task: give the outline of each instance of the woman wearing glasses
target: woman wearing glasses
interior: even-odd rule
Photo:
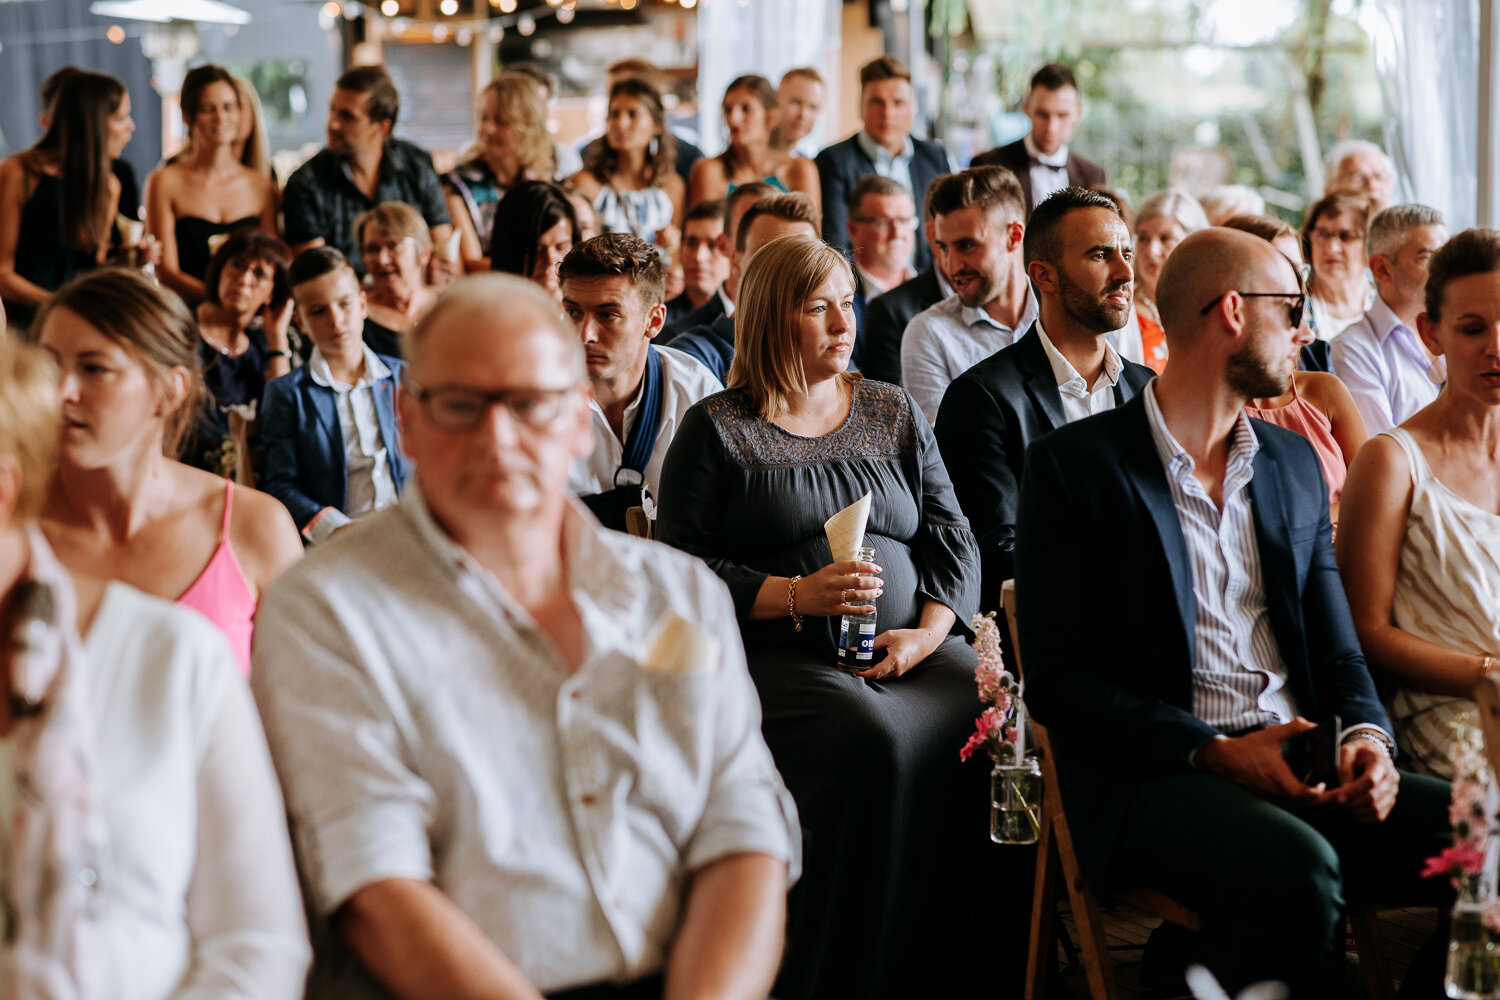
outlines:
[[[1450,239],[1432,256],[1417,330],[1427,348],[1446,360],[1448,379],[1438,398],[1398,426],[1372,437],[1349,472],[1345,518],[1337,540],[1337,556],[1360,644],[1371,666],[1385,672],[1397,685],[1387,704],[1399,744],[1414,756],[1419,769],[1447,778],[1454,776],[1447,754],[1456,735],[1451,724],[1475,709],[1470,697],[1476,683],[1500,669],[1500,466],[1495,457],[1500,437],[1500,231],[1473,228]]]
[[[243,670],[247,673],[255,610],[261,592],[278,573],[301,556],[302,546],[287,511],[273,498],[174,460],[180,444],[198,414],[203,391],[198,354],[199,337],[192,316],[180,300],[133,271],[105,268],[60,288],[37,318],[37,338],[61,368],[62,440],[41,524],[60,561],[73,571],[124,582],[143,591],[199,610],[226,634]]]
[[[1167,344],[1156,303],[1156,286],[1163,264],[1174,248],[1189,234],[1208,227],[1209,223],[1199,203],[1186,193],[1174,190],[1156,192],[1142,202],[1135,221],[1134,302],[1141,337],[1140,362],[1160,375],[1167,362]]]
[[[1337,529],[1342,494],[1349,466],[1368,436],[1363,421],[1349,391],[1337,377],[1322,371],[1297,370],[1294,374],[1290,389],[1278,397],[1253,399],[1246,409],[1249,415],[1297,432],[1309,440],[1318,456],[1329,491],[1332,522]],[[1299,242],[1289,224],[1273,217],[1241,215],[1227,220],[1224,227],[1240,230],[1267,240],[1301,270],[1303,266]],[[1307,322],[1305,299],[1297,305],[1299,323]]]
[[[376,354],[401,358],[399,336],[435,298],[435,292],[426,284],[425,277],[432,252],[430,232],[422,216],[411,206],[401,202],[386,202],[358,216],[354,224],[354,233],[370,278],[364,340]]]
[[[1331,341],[1349,325],[1359,320],[1373,303],[1374,291],[1367,274],[1366,233],[1375,204],[1367,194],[1350,190],[1335,190],[1313,204],[1306,214],[1301,232],[1302,258],[1312,267],[1312,276],[1308,283],[1310,322],[1318,340]]]

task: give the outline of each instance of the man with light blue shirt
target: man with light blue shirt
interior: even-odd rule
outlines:
[[[265,454],[265,473],[259,486],[285,504],[308,544],[318,543],[356,518],[394,503],[408,475],[408,463],[401,449],[394,400],[403,362],[376,354],[361,339],[366,313],[365,297],[351,264],[337,248],[319,247],[301,254],[287,272],[300,324],[316,345],[308,364],[267,384],[260,412],[261,439]]]
[[[1367,243],[1370,269],[1379,291],[1371,310],[1332,341],[1331,354],[1334,370],[1350,391],[1369,434],[1377,434],[1401,423],[1437,398],[1445,377],[1445,365],[1427,351],[1416,330],[1416,318],[1422,310],[1430,256],[1449,238],[1441,212],[1423,205],[1407,204],[1381,210],[1371,221]]]
[[[1037,318],[1037,305],[1026,274],[1023,254],[1024,204],[1019,182],[1010,171],[996,167],[973,168],[940,178],[928,203],[934,221],[935,251],[955,293],[915,316],[907,326],[900,348],[902,381],[929,421],[934,421],[948,385],[961,373],[1016,340]]]
[[[820,176],[824,240],[847,253],[850,247],[847,229],[849,200],[855,185],[864,176],[876,174],[894,179],[911,193],[914,204],[923,204],[929,184],[939,175],[954,169],[950,157],[940,145],[910,136],[915,107],[909,69],[893,56],[882,56],[864,65],[860,70],[862,131],[822,150],[815,159]],[[931,254],[924,239],[916,241],[912,263],[915,270],[926,268]]]

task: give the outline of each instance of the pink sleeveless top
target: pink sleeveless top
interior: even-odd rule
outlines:
[[[233,552],[229,536],[234,484],[226,479],[226,494],[220,541],[209,562],[197,579],[177,600],[177,604],[199,611],[219,628],[227,637],[244,674],[249,676],[251,645],[256,599]]]
[[[1304,400],[1297,394],[1295,380],[1292,382],[1293,400],[1284,406],[1273,409],[1260,409],[1246,405],[1245,412],[1250,416],[1298,433],[1310,441],[1321,462],[1324,477],[1329,487],[1330,504],[1339,502],[1347,471],[1342,452],[1331,432],[1331,422],[1325,414]]]

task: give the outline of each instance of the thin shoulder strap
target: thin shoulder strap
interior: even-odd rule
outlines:
[[[1382,433],[1397,441],[1406,456],[1414,486],[1431,477],[1430,468],[1421,449],[1408,430],[1398,427],[1393,427]]]
[[[234,481],[226,478],[226,491],[223,518],[221,528],[221,541],[227,541],[229,537],[234,491]]]

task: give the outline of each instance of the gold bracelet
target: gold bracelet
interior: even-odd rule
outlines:
[[[788,585],[787,604],[788,612],[794,624],[794,630],[798,632],[802,631],[803,625],[803,619],[796,610],[796,585],[802,577],[798,575],[791,578]]]

